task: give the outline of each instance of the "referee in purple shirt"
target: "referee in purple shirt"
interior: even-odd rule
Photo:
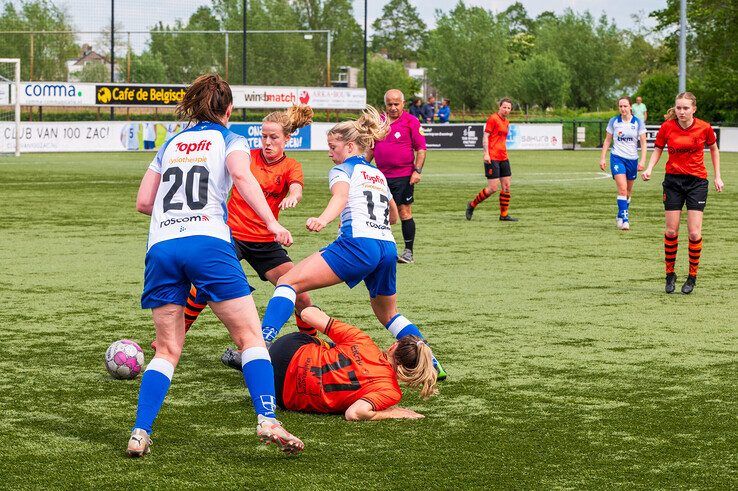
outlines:
[[[411,207],[414,200],[414,185],[420,181],[426,155],[426,140],[422,133],[419,120],[404,110],[404,96],[400,90],[390,89],[384,95],[385,107],[391,126],[389,133],[385,139],[376,143],[373,151],[368,151],[368,161],[374,159],[377,166],[387,179],[389,187],[399,211],[405,248],[398,258],[399,263],[414,263],[413,248],[416,228]]]

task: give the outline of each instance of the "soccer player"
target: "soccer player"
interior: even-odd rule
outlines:
[[[150,150],[155,148],[156,144],[155,142],[157,134],[156,133],[156,123],[149,122],[145,122],[143,125],[143,141],[145,150]]]
[[[369,291],[371,306],[378,320],[398,339],[411,334],[422,338],[420,330],[397,310],[396,279],[396,267],[397,251],[390,224],[396,223],[398,216],[397,208],[387,185],[387,180],[380,170],[369,163],[365,157],[366,152],[386,136],[390,125],[373,107],[369,105],[357,121],[345,121],[334,126],[328,133],[329,158],[336,164],[329,173],[329,185],[332,197],[320,216],[308,218],[306,226],[309,231],[319,232],[340,215],[339,237],[322,250],[306,258],[279,279],[272,298],[268,304],[262,324],[262,333],[267,342],[273,341],[295,308],[296,294],[345,282],[351,288],[363,281]],[[434,358],[439,380],[443,380],[447,375]]]
[[[262,120],[261,149],[251,149],[251,172],[257,180],[273,215],[278,219],[280,210],[296,207],[302,199],[303,185],[303,175],[301,163],[285,155],[285,148],[293,131],[312,123],[313,111],[308,105],[298,105],[283,111],[272,112]],[[247,260],[262,281],[268,281],[275,285],[280,277],[295,266],[284,248],[274,240],[274,234],[269,231],[266,224],[247,203],[237,189],[233,189],[227,207],[227,223],[231,230],[238,260]],[[205,303],[197,295],[197,289],[193,286],[188,297],[185,312],[185,329],[188,330],[205,307]],[[224,364],[240,370],[240,353],[228,348],[221,358]],[[306,291],[297,296],[295,304],[297,312],[312,304],[309,295]],[[300,317],[296,316],[298,328],[314,335],[315,330],[301,322]]]
[[[617,188],[617,202],[618,212],[616,218],[616,226],[622,230],[629,230],[629,206],[631,199],[633,186],[638,172],[643,170],[647,152],[646,139],[646,130],[644,122],[632,114],[630,97],[622,97],[617,101],[620,115],[612,117],[609,121],[599,163],[601,170],[605,170],[607,150],[612,142],[613,146],[610,157],[610,169]],[[638,145],[640,141],[641,156],[639,162],[638,155]]]
[[[414,263],[413,251],[416,232],[416,226],[412,213],[412,204],[414,200],[414,186],[420,182],[426,155],[426,140],[422,133],[419,121],[404,110],[404,94],[396,89],[391,89],[386,92],[384,97],[386,113],[390,124],[389,135],[383,140],[377,142],[373,149],[367,149],[367,159],[370,163],[374,159],[379,170],[385,175],[394,200],[398,207],[405,248],[398,258],[399,263]]]
[[[262,442],[275,442],[284,452],[295,453],[304,449],[303,443],[284,429],[275,418],[276,405],[273,368],[259,328],[259,319],[244,272],[238,261],[225,218],[226,200],[232,184],[265,224],[278,243],[289,246],[293,241],[290,232],[279,224],[271,212],[258,183],[250,171],[250,157],[245,139],[229,131],[226,126],[233,110],[232,93],[228,84],[216,74],[208,74],[197,78],[187,90],[177,109],[177,117],[197,123],[162,146],[143,177],[137,197],[137,210],[151,216],[141,308],[151,309],[156,330],[157,351],[142,377],[136,419],[127,449],[128,456],[139,457],[149,452],[151,430],[169,388],[184,342],[184,306],[191,283],[197,287],[226,328],[238,348],[243,351],[242,370],[258,420],[256,432]]]
[[[506,145],[509,123],[508,116],[512,109],[512,100],[506,97],[499,100],[498,111],[490,116],[486,122],[483,139],[485,177],[487,178],[487,184],[472,201],[468,203],[465,215],[467,220],[471,220],[476,207],[493,194],[501,187],[499,199],[500,209],[499,221],[517,222],[519,220],[509,215],[511,171]]]
[[[432,363],[432,353],[427,344],[417,336],[407,336],[397,341],[383,353],[369,336],[358,328],[330,317],[316,307],[309,307],[301,312],[303,320],[330,338],[334,343],[328,344],[304,333],[296,332],[280,337],[269,349],[274,364],[277,404],[282,408],[295,411],[335,414],[343,414],[347,420],[416,419],[424,417],[417,412],[397,406],[403,396],[397,381],[419,390],[423,399],[437,394],[435,369]]]
[[[702,222],[709,186],[704,158],[704,145],[709,147],[714,173],[714,185],[717,192],[722,192],[724,187],[720,171],[720,157],[716,136],[709,123],[694,117],[697,108],[695,96],[689,92],[683,92],[676,97],[675,106],[669,109],[656,137],[655,146],[648,165],[642,175],[643,180],[648,181],[663,152],[664,147],[667,147],[668,157],[663,185],[663,199],[665,210],[665,228],[664,243],[666,276],[665,293],[674,293],[677,278],[674,270],[678,244],[678,235],[682,210],[686,202],[687,214],[687,226],[689,237],[689,274],[681,289],[682,294],[690,294],[695,286],[702,248]]]

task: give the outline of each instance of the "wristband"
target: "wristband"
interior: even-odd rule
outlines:
[[[416,173],[421,174],[422,174],[422,166],[421,168],[415,167],[414,170]]]

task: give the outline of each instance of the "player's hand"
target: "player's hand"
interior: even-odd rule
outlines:
[[[269,231],[274,234],[276,242],[287,247],[293,244],[293,240],[291,234],[287,229],[277,222],[276,221],[271,224],[267,226]]]
[[[650,180],[651,175],[652,171],[652,168],[648,167],[650,168],[646,168],[641,175],[641,176],[644,181],[646,181]]]
[[[483,158],[484,163],[486,164],[490,164],[491,162],[491,160],[488,154],[485,154]]]
[[[327,224],[319,218],[311,217],[306,221],[306,228],[310,231],[314,232],[318,232],[325,228]]]
[[[414,171],[411,176],[409,182],[412,185],[417,184],[422,178],[421,174],[418,174],[420,173]]]
[[[638,163],[637,170],[639,171],[643,171],[645,168],[645,166],[642,161]]]
[[[724,188],[724,184],[721,178],[717,177],[714,180],[714,185],[717,192],[722,192]]]
[[[287,196],[280,202],[279,207],[280,210],[284,210],[289,208],[293,208],[297,206],[298,202],[297,197]]]
[[[600,167],[603,172],[605,170],[606,162],[605,160],[601,160],[599,164]]]

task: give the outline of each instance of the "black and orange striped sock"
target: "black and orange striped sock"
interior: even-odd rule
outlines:
[[[678,246],[678,236],[668,237],[670,236],[666,235],[664,237],[665,267],[666,267],[666,274],[673,274],[676,258]]]
[[[470,204],[472,208],[476,208],[480,203],[490,197],[493,193],[487,190],[489,189],[485,188],[478,193],[478,194]]]
[[[510,193],[500,192],[499,198],[500,204],[500,216],[505,217],[508,215],[508,211],[510,202]]]
[[[317,330],[313,327],[305,322],[298,314],[295,310],[295,316],[296,324],[299,330],[299,332],[307,334],[311,336],[317,336]]]
[[[696,240],[689,239],[689,276],[696,277],[698,272],[700,259],[702,248],[702,237]]]
[[[187,303],[185,309],[185,333],[189,330],[198,317],[202,311],[206,306],[206,304],[200,304],[196,303],[197,291],[196,287],[192,285],[187,299]]]

